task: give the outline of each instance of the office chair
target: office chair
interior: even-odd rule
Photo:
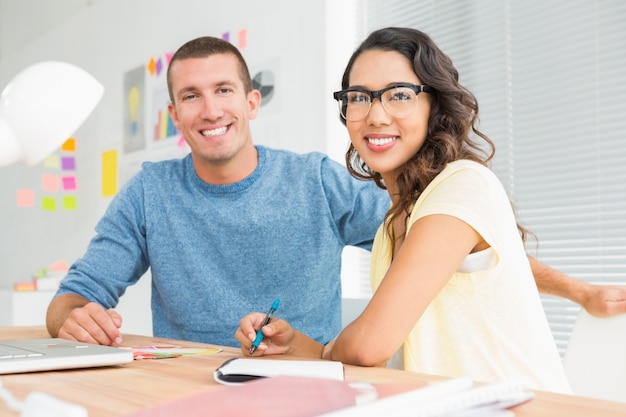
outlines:
[[[617,401],[626,402],[626,314],[603,318],[594,317],[581,308],[578,316],[565,354],[564,367],[572,388],[576,395]]]

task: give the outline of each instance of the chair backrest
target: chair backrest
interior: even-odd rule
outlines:
[[[342,298],[342,328],[344,327],[358,317],[364,309],[369,301],[369,298]]]
[[[583,309],[581,309],[570,338],[564,361],[565,370],[573,390],[576,395],[626,402],[626,314],[603,318],[593,317]]]

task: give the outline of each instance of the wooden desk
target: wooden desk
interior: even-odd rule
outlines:
[[[3,386],[11,391],[18,400],[23,400],[30,391],[45,392],[61,399],[83,405],[88,409],[90,417],[107,417],[123,415],[149,406],[211,389],[226,389],[223,385],[217,384],[213,379],[213,371],[227,359],[240,356],[239,349],[225,347],[220,353],[213,355],[199,355],[157,360],[138,360],[130,364],[113,367],[5,375],[0,375]],[[553,417],[626,416],[626,404],[601,400],[538,391],[534,400],[514,408],[517,417]],[[356,367],[345,365],[346,380],[381,383],[390,382],[416,385],[423,382],[434,383],[446,378],[389,369]],[[44,327],[0,327],[0,340],[19,338],[38,338],[49,337]],[[204,344],[141,336],[124,335],[124,346],[139,346],[165,344],[174,344],[192,347],[208,346]],[[17,413],[9,410],[5,403],[0,400],[0,417],[16,417]]]

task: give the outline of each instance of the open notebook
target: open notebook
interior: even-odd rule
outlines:
[[[0,374],[6,374],[78,368],[83,368],[115,365],[133,362],[133,352],[130,350],[107,346],[75,342],[57,338],[42,339],[0,340]]]

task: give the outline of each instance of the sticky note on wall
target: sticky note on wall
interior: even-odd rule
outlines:
[[[102,157],[102,197],[109,197],[113,196],[117,193],[118,173],[118,154],[116,149],[103,152]]]

